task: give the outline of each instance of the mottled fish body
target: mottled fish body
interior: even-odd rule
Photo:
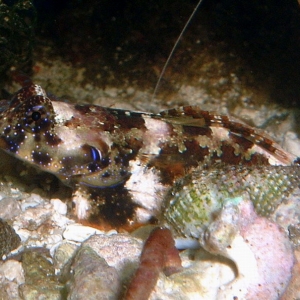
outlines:
[[[197,169],[200,184],[202,179],[215,178],[215,164],[249,167],[254,173],[254,165],[262,169],[266,166],[290,166],[295,164],[296,157],[286,152],[264,133],[229,117],[202,110],[198,107],[190,106],[164,111],[158,114],[145,113],[90,105],[71,104],[53,99],[39,86],[29,83],[12,97],[10,101],[1,100],[0,143],[0,148],[20,159],[57,176],[60,180],[74,189],[77,217],[85,219],[96,216],[115,227],[127,224],[142,223],[155,219],[160,215],[165,195],[180,180]],[[82,200],[82,193],[94,201]],[[237,167],[240,173],[246,172],[241,167]]]

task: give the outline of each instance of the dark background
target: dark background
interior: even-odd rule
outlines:
[[[33,58],[27,60],[27,65],[20,66],[30,71],[30,66],[44,46],[50,46],[52,50],[51,57],[60,56],[76,67],[86,66],[86,80],[101,86],[131,84],[143,88],[154,88],[158,76],[175,41],[197,2],[192,0],[154,1],[135,0],[127,1],[96,0],[86,1],[50,1],[34,0],[34,8],[28,9],[26,17],[34,31],[31,43]],[[164,78],[163,85],[174,90],[179,83],[197,83],[199,76],[206,76],[198,72],[203,60],[202,54],[206,51],[224,62],[224,74],[229,76],[233,69],[244,85],[257,86],[266,91],[272,100],[284,106],[291,107],[300,106],[300,40],[300,12],[298,2],[289,0],[255,0],[251,1],[241,0],[204,0],[188,28],[173,57]],[[19,1],[3,1],[11,7]],[[101,71],[101,79],[93,76]]]

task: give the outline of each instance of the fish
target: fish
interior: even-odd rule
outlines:
[[[53,174],[63,183],[73,189],[74,214],[78,219],[107,224],[113,228],[133,227],[137,224],[157,223],[165,205],[165,198],[178,181],[183,179],[196,169],[215,170],[215,165],[238,166],[245,168],[256,166],[299,166],[299,158],[285,151],[264,132],[247,125],[235,118],[204,110],[196,106],[187,106],[166,110],[157,114],[119,109],[87,104],[70,104],[46,93],[42,87],[28,80],[23,80],[23,87],[8,100],[0,100],[0,149],[39,169]]]

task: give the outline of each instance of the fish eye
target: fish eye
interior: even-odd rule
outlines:
[[[23,112],[23,118],[22,122],[24,129],[30,132],[39,133],[37,132],[48,130],[50,127],[52,123],[51,118],[51,109],[42,103],[40,101],[44,99],[40,99],[37,97],[29,99],[32,101],[29,101],[22,106]],[[34,102],[34,99],[36,103],[32,103]]]
[[[101,151],[96,148],[92,146],[91,147],[91,154],[93,161],[100,161],[102,157]]]
[[[26,127],[33,127],[42,125],[42,124],[47,117],[47,113],[45,107],[41,105],[36,105],[38,106],[29,106],[26,108],[27,112],[25,114],[24,122]]]

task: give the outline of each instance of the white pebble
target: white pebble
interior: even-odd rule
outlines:
[[[44,202],[43,198],[40,195],[33,193],[27,198],[26,197],[26,201],[33,202],[40,204]]]
[[[64,203],[59,199],[51,199],[50,201],[53,206],[55,211],[56,211],[60,214],[62,215],[66,215],[67,211],[67,207],[66,203]]]
[[[14,228],[16,232],[19,236],[21,240],[23,243],[27,241],[28,239],[32,234],[32,232],[26,229],[19,229],[18,231],[18,229],[14,227]]]
[[[11,281],[15,281],[19,284],[23,284],[25,282],[24,273],[22,266],[23,265],[19,262],[14,260],[8,260],[1,265],[0,270],[0,274],[3,274],[7,280]]]
[[[15,188],[11,188],[11,193],[14,194],[19,194],[20,193],[19,189]]]
[[[33,193],[22,202],[21,207],[22,211],[24,211],[31,207],[35,207],[43,203],[45,201],[38,195]]]
[[[50,234],[52,235],[48,235],[43,238],[43,240],[42,240],[46,247],[48,249],[52,248],[52,246],[62,241],[62,236],[58,234]]]
[[[80,224],[71,224],[67,226],[66,229],[63,234],[63,237],[66,239],[79,242],[82,242],[91,236],[95,234],[104,234],[104,232],[88,226],[84,226]]]
[[[56,212],[51,216],[51,219],[53,223],[54,224],[60,228],[63,229],[65,228],[67,224],[74,223],[75,221],[68,218]]]

